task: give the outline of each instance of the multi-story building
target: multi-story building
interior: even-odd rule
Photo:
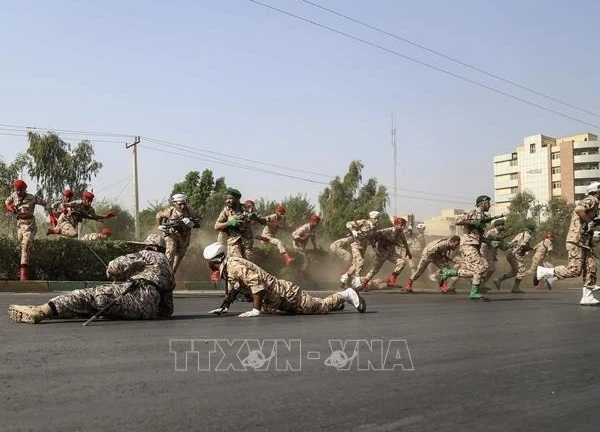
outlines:
[[[593,181],[600,181],[600,142],[595,134],[587,133],[569,137],[555,138],[539,134],[524,138],[523,143],[511,153],[494,156],[494,186],[495,214],[506,213],[511,200],[518,193],[526,191],[532,193],[540,204],[544,204],[554,197],[561,197],[571,204],[584,197],[586,185]]]

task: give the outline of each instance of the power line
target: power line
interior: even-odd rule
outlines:
[[[600,118],[600,114],[595,113],[586,109],[578,107],[549,95],[536,90],[478,67],[422,45],[393,33],[387,31],[331,9],[308,0],[298,0],[358,24],[416,47],[478,72],[514,86],[521,89],[545,98],[566,106],[590,115]]]
[[[123,137],[129,139],[134,137],[134,135],[128,134],[111,133],[101,132],[88,131],[76,130],[65,129],[47,128],[27,126],[12,125],[0,124],[0,128],[9,129],[14,129],[28,132],[29,131],[46,132],[51,131],[60,133],[65,134],[73,134],[95,136]]]
[[[283,14],[335,33],[381,50],[445,74],[504,96],[552,113],[579,123],[594,127],[600,129],[600,125],[594,124],[563,113],[501,90],[449,71],[403,54],[393,50],[334,28],[314,21],[312,20],[255,0],[248,0],[248,1]]]

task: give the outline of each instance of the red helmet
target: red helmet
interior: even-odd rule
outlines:
[[[110,236],[112,233],[111,229],[108,227],[103,227],[100,232],[101,234],[106,236]]]
[[[285,214],[286,212],[286,210],[284,206],[283,205],[279,205],[275,207],[275,212],[281,214]]]
[[[554,237],[554,233],[552,232],[546,232],[545,235],[546,238],[549,239],[553,239]]]
[[[65,189],[63,192],[63,196],[67,198],[72,198],[74,194],[72,190],[70,189]]]
[[[13,185],[15,190],[20,190],[18,191],[24,190],[27,188],[27,184],[21,179],[16,179],[15,181],[14,179]]]
[[[246,200],[243,204],[245,205],[243,206],[255,206],[255,205],[254,201],[250,200]]]
[[[92,200],[93,200],[95,196],[92,192],[86,191],[84,191],[82,195],[83,198],[91,201]]]
[[[315,214],[313,214],[309,217],[309,221],[312,222],[319,223],[321,221],[321,217]]]

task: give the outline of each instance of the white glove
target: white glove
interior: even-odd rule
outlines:
[[[194,222],[189,218],[186,217],[182,219],[182,222],[187,226],[191,228],[194,226]]]
[[[163,232],[166,233],[170,232],[169,231],[169,228],[166,227],[162,225],[159,225],[158,229]]]
[[[359,234],[358,231],[353,229],[352,231],[351,229],[352,236],[354,237],[358,237]]]
[[[237,316],[244,318],[248,317],[252,317],[259,316],[260,314],[260,310],[254,308],[250,311],[248,311],[243,313]]]
[[[210,314],[224,314],[228,312],[228,308],[226,307],[222,308],[218,308],[207,312]]]

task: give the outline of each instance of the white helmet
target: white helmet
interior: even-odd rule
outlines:
[[[378,219],[380,216],[380,212],[376,211],[373,211],[369,212],[369,218],[372,219]]]
[[[174,194],[171,199],[173,203],[186,203],[187,201],[187,197],[186,195],[181,193],[176,193],[178,194]]]
[[[419,223],[418,225],[417,223],[417,228],[419,229],[423,229],[425,228],[425,224],[423,223]]]
[[[218,242],[215,242],[205,247],[203,252],[203,256],[206,260],[211,261],[218,260],[224,258],[226,254],[226,250],[225,246]]]
[[[591,183],[586,187],[586,193],[588,194],[598,192],[600,192],[600,182],[596,181]]]

